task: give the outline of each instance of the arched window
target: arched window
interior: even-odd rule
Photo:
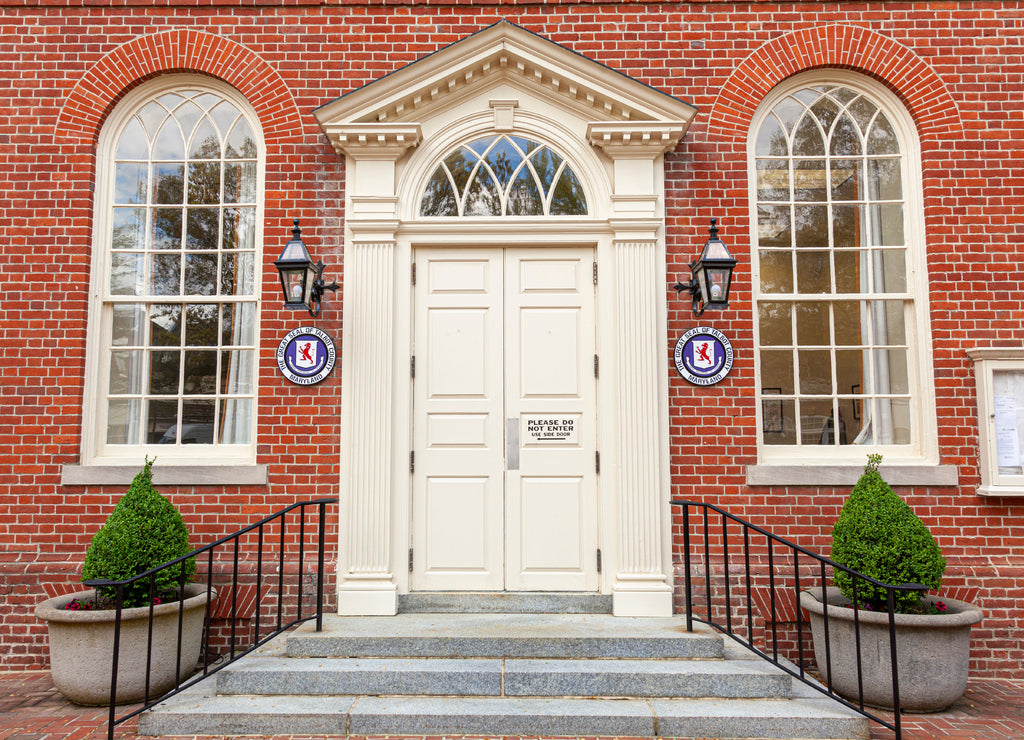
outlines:
[[[135,460],[150,446],[164,463],[178,457],[193,460],[205,449],[222,457],[253,460],[255,400],[262,141],[255,119],[245,102],[227,90],[190,80],[185,86],[158,84],[126,99],[108,123],[101,138],[97,200],[97,253],[102,259],[98,277],[100,338],[93,352],[97,391],[93,413],[96,422],[95,457]]]
[[[420,216],[574,216],[587,214],[587,204],[582,186],[566,160],[547,146],[521,137],[504,135],[481,138],[460,147],[445,158],[432,175],[421,200]]]
[[[921,209],[913,132],[897,103],[853,84],[803,84],[774,94],[755,121],[750,144],[753,217],[756,224],[755,290],[761,420],[759,430],[762,453],[864,457],[863,444],[905,457],[922,456],[922,397],[928,387],[928,365],[916,343],[925,308],[926,287],[911,276],[923,273],[923,234],[915,224]]]

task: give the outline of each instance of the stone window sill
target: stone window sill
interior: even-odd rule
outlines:
[[[863,472],[865,466],[849,464],[809,465],[755,465],[746,467],[746,485],[751,486],[849,487],[855,484]],[[958,467],[949,465],[883,464],[879,469],[884,479],[892,486],[958,486]]]
[[[210,485],[268,485],[268,465],[224,465],[187,465],[177,466],[167,465],[153,468],[153,482],[157,485],[178,485],[187,486]],[[140,470],[140,466],[102,465],[63,465],[61,475],[61,485],[71,486],[129,485]]]

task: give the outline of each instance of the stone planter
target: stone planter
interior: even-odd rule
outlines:
[[[114,636],[114,610],[88,611],[67,611],[62,608],[75,598],[88,599],[95,595],[92,590],[52,598],[37,605],[34,615],[47,622],[51,672],[54,684],[63,695],[74,703],[84,705],[108,705],[110,698],[110,685]],[[116,701],[119,705],[145,700],[149,606],[122,610]],[[179,604],[173,602],[155,606],[153,610],[153,634],[149,697],[153,699],[174,688]],[[194,672],[200,653],[207,600],[206,585],[190,584],[186,588],[182,629],[182,641],[179,679],[183,680]]]
[[[947,605],[947,612],[935,615],[895,615],[900,702],[902,710],[913,712],[936,712],[947,707],[963,694],[967,683],[971,626],[981,621],[983,614],[980,609],[968,603],[946,598],[925,597],[931,601],[941,601]],[[816,661],[821,674],[834,691],[855,704],[858,700],[857,665],[853,610],[838,588],[827,588],[832,676],[826,675],[823,605],[820,600],[821,589],[800,593],[800,605],[809,612]],[[886,709],[893,708],[888,614],[859,610],[863,698],[865,704]]]

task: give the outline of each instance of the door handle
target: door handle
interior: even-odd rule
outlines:
[[[506,470],[519,470],[520,433],[520,426],[518,418],[508,418],[506,421]]]

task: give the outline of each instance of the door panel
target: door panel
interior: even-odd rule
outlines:
[[[506,473],[506,588],[510,590],[596,590],[597,486],[595,467],[596,433],[596,383],[593,370],[594,342],[594,289],[591,273],[593,251],[585,249],[506,250],[505,325],[505,401],[507,418],[518,419],[520,432],[519,467]]]
[[[594,335],[594,289],[590,276],[593,251],[588,249],[418,249],[417,267],[423,277],[415,288],[415,353],[426,377],[418,372],[414,384],[416,462],[413,477],[413,588],[422,590],[596,590],[597,502],[594,457],[596,446],[596,381],[593,376]]]
[[[501,253],[442,250],[424,254],[419,263],[422,277],[417,283],[415,340],[419,365],[414,384],[414,437],[413,514],[414,580],[416,588],[430,590],[499,590],[503,588],[504,546],[503,416],[502,321],[503,269]]]

